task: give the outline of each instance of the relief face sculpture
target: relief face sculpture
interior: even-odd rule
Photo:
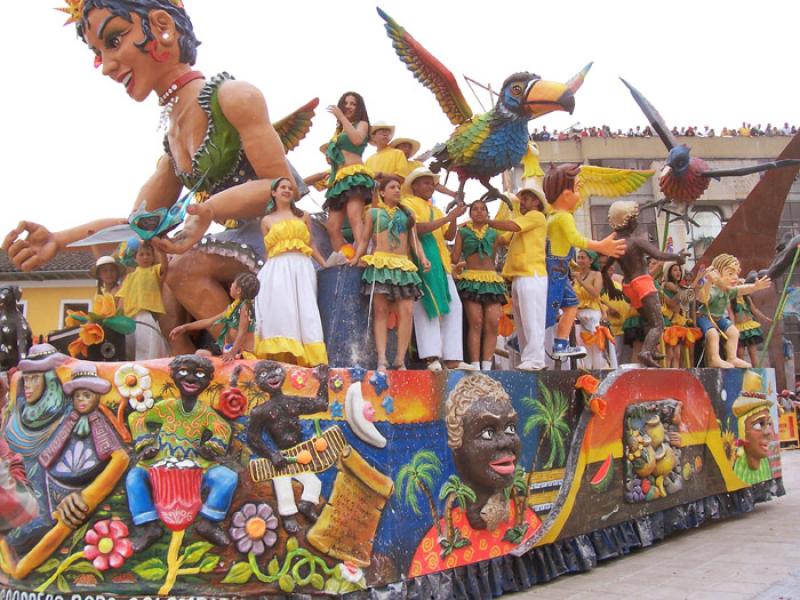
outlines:
[[[509,396],[501,384],[484,375],[470,375],[459,382],[449,395],[446,404],[446,417],[448,433],[448,443],[452,452],[456,468],[464,483],[474,490],[477,500],[467,506],[467,516],[471,526],[476,529],[492,529],[508,517],[508,503],[503,495],[503,490],[512,485],[517,462],[521,449],[521,442],[517,432],[517,414],[512,405]]]

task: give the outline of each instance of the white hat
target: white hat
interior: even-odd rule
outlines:
[[[114,265],[117,271],[117,278],[120,279],[125,275],[125,268],[112,256],[103,256],[98,258],[94,266],[90,269],[89,273],[92,278],[97,278],[97,272],[99,268],[105,265]]]
[[[409,138],[393,138],[388,145],[396,149],[398,145],[406,143],[411,145],[411,150],[408,156],[413,156],[417,154],[421,147],[421,145],[419,141]]]
[[[394,136],[395,126],[387,123],[383,121],[378,121],[373,124],[371,124],[369,132],[370,142],[368,143],[372,144],[373,142],[371,140],[372,136],[377,130],[386,129],[390,130],[390,138]]]
[[[424,177],[432,177],[435,183],[439,183],[439,175],[434,173],[427,167],[423,166],[413,170],[409,173],[404,182],[406,186],[410,189],[415,180]]]
[[[518,196],[521,192],[526,190],[531,192],[538,197],[541,202],[543,207],[547,206],[547,202],[541,182],[536,177],[530,177],[523,179],[521,187],[515,192]]]

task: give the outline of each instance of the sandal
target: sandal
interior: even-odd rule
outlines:
[[[379,361],[377,365],[377,367],[376,371],[382,374],[386,374],[388,366],[388,363],[385,361]]]

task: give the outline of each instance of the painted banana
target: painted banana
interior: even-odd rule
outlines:
[[[359,439],[373,446],[380,448],[384,448],[387,444],[387,440],[378,430],[372,421],[374,417],[374,409],[370,403],[364,400],[361,388],[361,382],[356,382],[350,384],[346,393],[344,405],[345,414],[345,418],[351,429]]]

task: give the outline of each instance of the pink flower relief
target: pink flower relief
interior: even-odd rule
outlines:
[[[126,559],[131,557],[133,553],[132,545],[127,536],[129,532],[127,527],[122,521],[106,519],[99,521],[86,533],[85,538],[84,557],[91,561],[94,567],[101,571],[111,568],[117,569],[123,565]]]

